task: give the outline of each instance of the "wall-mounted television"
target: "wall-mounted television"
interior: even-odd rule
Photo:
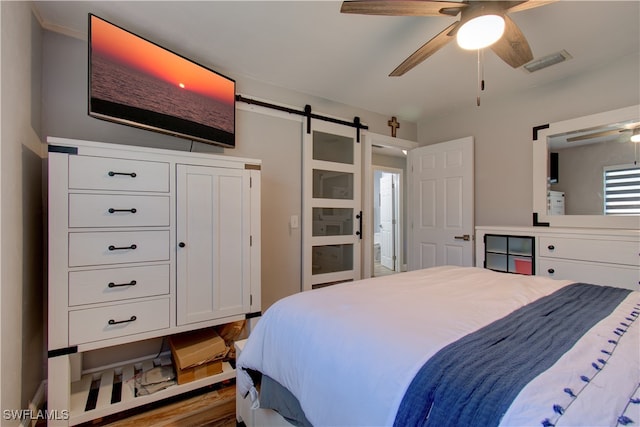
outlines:
[[[226,147],[235,147],[235,81],[94,15],[89,13],[89,115],[96,118]]]

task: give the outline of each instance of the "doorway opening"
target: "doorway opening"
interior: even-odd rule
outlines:
[[[373,166],[372,170],[373,178],[373,257],[373,276],[377,277],[396,273],[402,271],[402,249],[403,245],[402,226],[402,170],[385,167]]]
[[[409,211],[406,206],[408,201],[406,192],[409,188],[407,181],[409,174],[407,168],[407,154],[419,145],[415,142],[374,133],[367,132],[364,139],[363,152],[363,216],[362,251],[363,269],[362,273],[364,278],[378,276],[374,272],[374,232],[379,232],[380,221],[374,221],[374,206],[378,205],[378,201],[374,203],[374,171],[379,170],[393,174],[400,174],[396,188],[398,210],[395,231],[395,247],[396,257],[395,268],[392,272],[407,271],[407,259],[408,253],[406,245],[408,241],[407,230],[405,224],[409,224],[407,216]],[[380,244],[381,235],[378,235],[378,244]]]

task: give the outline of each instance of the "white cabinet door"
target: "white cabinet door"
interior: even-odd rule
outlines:
[[[217,168],[187,165],[177,165],[176,194],[177,205],[176,212],[177,252],[176,260],[177,280],[177,323],[181,325],[245,313],[250,310],[250,170]]]

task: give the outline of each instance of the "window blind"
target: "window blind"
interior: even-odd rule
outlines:
[[[604,204],[604,211],[606,215],[625,214],[640,214],[640,167],[636,165],[625,165],[623,166],[616,166],[606,167],[604,171],[604,191],[605,195]]]

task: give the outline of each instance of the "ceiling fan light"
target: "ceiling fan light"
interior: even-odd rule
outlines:
[[[462,25],[457,32],[457,43],[461,48],[469,50],[475,50],[487,47],[494,43],[502,37],[505,27],[505,22],[502,16],[494,14],[488,14],[475,17]]]
[[[640,128],[635,128],[633,131],[632,135],[630,138],[631,142],[638,143],[640,143]]]

